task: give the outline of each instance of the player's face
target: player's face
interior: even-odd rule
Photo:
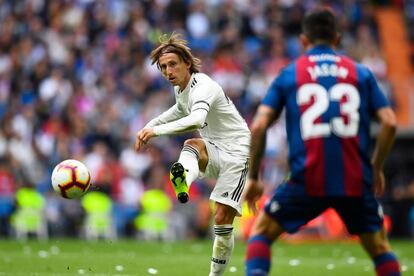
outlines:
[[[167,53],[160,56],[159,61],[160,68],[162,73],[167,80],[174,86],[179,86],[182,91],[187,85],[190,79],[191,75],[189,71],[190,65],[184,62],[177,54],[173,53]]]

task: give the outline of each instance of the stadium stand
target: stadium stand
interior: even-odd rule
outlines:
[[[387,7],[385,8],[379,8],[376,13],[380,36],[381,40],[381,44],[388,69],[387,77],[390,81],[393,88],[393,97],[395,100],[395,105],[398,106],[396,113],[400,126],[407,127],[413,124],[412,106],[410,106],[414,94],[413,85],[413,71],[412,64],[410,60],[410,47],[403,15],[400,9],[393,7]]]

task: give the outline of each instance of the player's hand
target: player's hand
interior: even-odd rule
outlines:
[[[147,128],[144,128],[137,132],[136,136],[135,145],[135,149],[137,152],[141,150],[144,145],[148,143],[151,138],[155,136],[155,134],[153,130],[153,128]]]
[[[379,169],[374,167],[373,169],[374,179],[374,185],[373,190],[374,188],[374,194],[377,196],[381,196],[384,194],[385,186],[385,179],[384,174],[382,169]]]
[[[259,200],[262,195],[264,190],[264,186],[263,185],[259,180],[253,179],[248,179],[245,192],[244,195],[244,199],[246,202],[248,206],[249,210],[256,214],[257,212],[256,202]]]

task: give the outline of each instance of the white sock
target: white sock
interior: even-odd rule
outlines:
[[[200,155],[198,150],[192,146],[188,145],[184,145],[184,146],[179,157],[178,162],[182,164],[186,171],[186,181],[189,189],[194,180],[198,178],[199,172],[199,167],[198,163],[199,159],[199,155]]]
[[[223,275],[224,272],[231,255],[234,247],[234,242],[233,227],[230,223],[225,225],[215,225],[214,227],[215,237],[213,247],[213,252],[211,262],[210,272],[209,276],[218,276]]]

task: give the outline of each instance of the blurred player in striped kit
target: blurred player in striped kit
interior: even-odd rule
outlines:
[[[185,41],[176,34],[161,37],[160,44],[151,54],[152,63],[157,65],[166,79],[173,85],[176,102],[171,108],[152,120],[136,134],[135,150],[139,151],[152,137],[163,135],[173,135],[198,130],[202,138],[194,138],[185,141],[182,151],[177,162],[172,165],[170,172],[170,178],[178,200],[182,203],[186,203],[189,199],[188,191],[192,182],[200,175],[216,179],[216,184],[211,194],[210,199],[215,202],[214,227],[215,237],[211,261],[210,276],[223,274],[232,252],[234,246],[233,223],[234,217],[241,214],[241,196],[243,192],[247,175],[250,138],[250,130],[234,105],[219,85],[208,76],[200,72],[200,60],[193,56]]]
[[[358,235],[361,243],[374,263],[377,275],[400,275],[400,268],[398,260],[392,252],[383,227],[383,211],[375,196],[384,193],[384,177],[382,169],[385,160],[392,146],[396,130],[396,119],[388,101],[380,90],[372,73],[366,68],[346,57],[335,52],[334,47],[340,41],[334,16],[330,9],[318,8],[307,13],[303,21],[303,32],[300,38],[306,50],[305,54],[286,67],[271,85],[257,112],[251,128],[253,141],[250,153],[250,169],[245,197],[251,209],[264,190],[258,179],[259,169],[265,143],[266,129],[276,121],[284,107],[286,111],[286,127],[289,145],[289,153],[290,175],[286,182],[277,188],[273,196],[259,214],[252,231],[248,244],[246,256],[246,275],[269,275],[271,259],[271,245],[283,232],[294,233],[301,227],[330,207],[334,208],[341,217],[350,233]],[[372,156],[370,156],[370,123],[375,118],[379,120],[380,128]]]

